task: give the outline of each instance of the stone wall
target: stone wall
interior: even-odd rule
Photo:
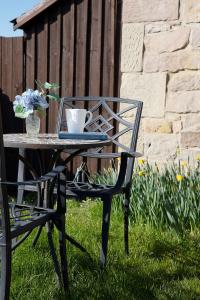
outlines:
[[[144,102],[144,106],[138,146],[138,150],[143,152],[149,161],[153,161],[168,162],[178,158],[185,159],[190,158],[191,163],[195,156],[200,154],[200,22],[200,2],[197,0],[123,0],[123,10],[122,19],[123,21],[122,38],[121,71],[122,72],[121,83],[120,96],[125,98],[140,99]]]

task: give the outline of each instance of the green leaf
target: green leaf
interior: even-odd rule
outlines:
[[[58,89],[59,87],[60,86],[56,83],[51,83],[45,82],[43,85],[44,88],[47,89]]]
[[[30,111],[25,110],[25,108],[21,105],[20,104],[16,106],[15,109],[15,116],[19,118],[24,118],[28,117],[28,115],[33,111],[28,110]]]
[[[47,97],[51,100],[55,101],[59,101],[60,99],[59,95],[53,93],[49,93],[46,97]]]

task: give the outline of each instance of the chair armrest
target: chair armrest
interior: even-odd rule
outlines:
[[[21,181],[22,182],[17,182],[1,181],[0,179],[0,185],[4,185],[2,184],[9,185],[18,185],[16,186],[31,185],[29,186],[34,185],[41,184],[43,182],[51,181],[55,179],[57,175],[58,175],[64,171],[65,170],[65,166],[59,166],[61,165],[57,166],[52,170],[46,174],[42,176],[37,179],[33,180]]]
[[[143,156],[141,153],[137,152],[121,152],[121,161],[120,168],[117,180],[115,185],[114,188],[116,190],[120,189],[123,185],[125,180],[127,168],[128,157],[129,158],[135,159],[135,158]]]
[[[122,156],[126,156],[127,158],[129,157],[132,158],[130,157],[134,158],[137,158],[143,156],[143,154],[138,152],[121,152],[121,159],[122,157]]]

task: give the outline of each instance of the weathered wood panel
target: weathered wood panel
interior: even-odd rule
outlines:
[[[12,79],[13,71],[12,73],[13,67],[13,61],[12,42],[12,38],[2,38],[2,80],[2,88],[4,92],[12,101],[12,91],[13,83]]]
[[[56,82],[56,83],[60,84],[61,64],[61,11],[59,6],[56,10],[54,7],[54,9],[50,11],[49,18],[49,81],[52,82]],[[54,101],[50,101],[49,105],[48,116],[48,132],[53,133],[55,132],[56,126],[56,121],[58,109],[58,105],[59,104]]]
[[[36,42],[37,48],[36,65],[36,77],[38,82],[44,83],[44,82],[48,81],[48,54],[47,56],[48,50],[48,21],[46,17],[45,19],[45,23],[38,22],[36,26]],[[41,120],[41,133],[45,133],[47,130],[47,119],[46,115],[44,115]]]
[[[30,88],[34,89],[36,85],[35,83],[36,75],[36,68],[35,70],[36,63],[35,65],[36,59],[36,54],[37,54],[36,50],[35,31],[35,26],[30,28],[29,28],[26,33],[26,37],[25,42],[26,42],[25,55],[25,89]]]
[[[23,59],[23,38],[13,38],[12,41],[12,54],[13,58],[12,75],[12,80],[11,95],[11,99],[14,99],[16,95],[20,94],[22,93],[24,88],[23,83],[24,79],[23,68],[24,64]]]

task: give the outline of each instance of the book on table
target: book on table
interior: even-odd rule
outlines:
[[[108,139],[108,135],[106,133],[100,132],[92,132],[74,133],[70,133],[66,131],[60,131],[58,134],[58,138],[61,139],[74,139],[91,140],[106,140]]]

